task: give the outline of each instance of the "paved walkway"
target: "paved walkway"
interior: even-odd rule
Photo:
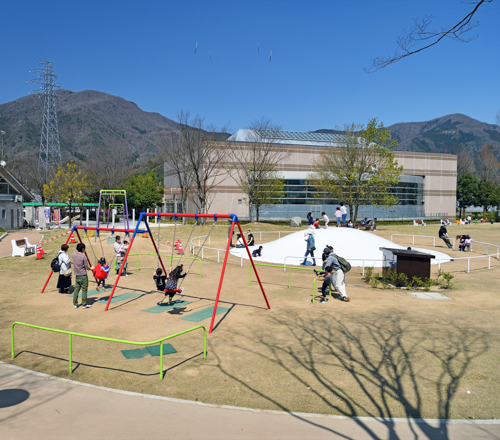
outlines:
[[[500,424],[499,420],[487,421],[433,421],[425,420],[409,423],[403,419],[379,421],[367,418],[353,419],[331,416],[295,414],[224,407],[107,389],[41,374],[0,362],[0,439],[126,439],[201,439],[205,440],[276,439],[391,439],[448,439],[455,440],[500,439]]]
[[[0,241],[0,258],[12,255],[12,245],[11,240],[19,240],[27,237],[29,243],[34,245],[43,237],[38,231],[30,230],[20,230],[22,231],[14,232],[10,233]]]

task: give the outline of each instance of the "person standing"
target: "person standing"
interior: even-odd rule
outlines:
[[[342,213],[342,222],[345,227],[346,225],[347,208],[344,205],[342,201],[340,204],[340,209]]]
[[[78,302],[78,296],[81,288],[82,292],[82,308],[86,309],[92,307],[87,302],[88,280],[87,271],[95,269],[91,265],[89,266],[87,257],[85,254],[85,246],[83,243],[79,243],[76,248],[77,252],[73,254],[72,258],[73,258],[74,273],[76,278],[75,284],[75,288],[73,294],[73,300],[74,308],[76,309],[79,307]]]
[[[325,268],[329,266],[334,274],[335,272],[335,287],[341,296],[341,300],[346,301],[344,302],[349,302],[350,300],[346,293],[345,280],[345,275],[339,262],[337,258],[337,255],[332,252],[328,256]]]
[[[325,229],[328,229],[329,218],[324,211],[323,213],[322,211],[321,215],[323,216],[325,223]]]
[[[340,207],[336,207],[335,215],[337,223],[337,227],[339,227],[341,223],[342,214],[342,210],[341,212]]]
[[[452,248],[453,247],[450,241],[447,231],[446,227],[443,225],[441,225],[439,232],[439,238],[441,238],[446,244],[448,248]]]
[[[312,212],[308,212],[307,217],[308,221],[308,225],[309,227],[313,225],[314,221],[314,219],[312,215]]]
[[[67,252],[70,247],[66,244],[62,244],[60,252],[59,250],[57,255],[58,259],[58,262],[60,266],[59,276],[57,286],[58,290],[59,288],[59,293],[69,293],[68,289],[71,285],[71,275],[67,276],[64,275],[65,271],[69,270],[71,266],[71,262]]]
[[[121,242],[121,238],[120,236],[116,236],[114,246],[115,270],[117,276],[120,268],[119,264],[121,253],[122,244]]]
[[[309,228],[305,235],[305,239],[307,244],[307,247],[304,260],[300,265],[306,265],[306,263],[308,255],[312,255],[311,256],[313,260],[313,266],[316,266],[316,263],[314,255],[315,245],[314,233],[314,229],[313,228]]]

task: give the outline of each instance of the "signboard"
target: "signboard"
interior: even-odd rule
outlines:
[[[58,226],[59,226],[60,220],[60,209],[58,208],[59,209],[54,209],[53,213],[53,217],[55,225]]]
[[[39,227],[39,212],[37,208],[35,206],[34,210],[35,216],[35,225],[38,230]]]
[[[47,226],[50,225],[50,209],[49,207],[45,207],[44,210],[44,214]]]

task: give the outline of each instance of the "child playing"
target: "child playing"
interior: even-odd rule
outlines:
[[[323,213],[322,211],[321,215],[323,216],[325,222],[325,226],[326,230],[328,228],[329,218],[324,211]]]
[[[101,284],[102,286],[102,290],[104,293],[105,289],[105,279],[107,279],[109,275],[110,269],[109,264],[108,266],[104,257],[102,257],[98,262],[96,266],[93,270],[93,274],[97,281],[97,286],[96,290],[101,292]]]
[[[460,238],[459,247],[459,251],[465,251],[465,247],[466,235],[461,235]]]
[[[161,291],[165,291],[166,285],[166,281],[167,277],[164,275],[162,275],[163,272],[161,268],[157,268],[154,273],[153,278],[156,284],[157,290]]]
[[[334,283],[332,272],[332,268],[328,265],[325,269],[324,276],[322,277],[318,276],[317,279],[321,281],[323,281],[322,290],[322,297],[321,303],[326,303],[329,301],[326,297],[330,287],[330,285]]]
[[[319,224],[319,220],[317,217],[313,224],[313,226],[315,229],[319,229],[320,228]]]
[[[467,252],[471,252],[471,244],[473,241],[468,234],[465,239],[465,247],[467,248]]]
[[[166,278],[165,295],[169,295],[169,300],[168,304],[171,305],[173,304],[172,298],[178,293],[182,295],[184,288],[180,289],[177,288],[177,283],[178,279],[183,278],[189,273],[189,269],[182,275],[183,268],[182,264],[178,266],[173,270],[171,270],[169,274]]]
[[[264,246],[259,246],[259,248],[254,250],[252,253],[252,257],[254,258],[263,256],[261,254],[263,247]]]

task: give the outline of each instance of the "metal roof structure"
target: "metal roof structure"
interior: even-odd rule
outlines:
[[[346,137],[344,135],[323,133],[306,132],[271,130],[262,130],[240,129],[227,139],[228,141],[243,142],[269,142],[293,145],[307,146],[326,147],[333,146],[344,141]]]

